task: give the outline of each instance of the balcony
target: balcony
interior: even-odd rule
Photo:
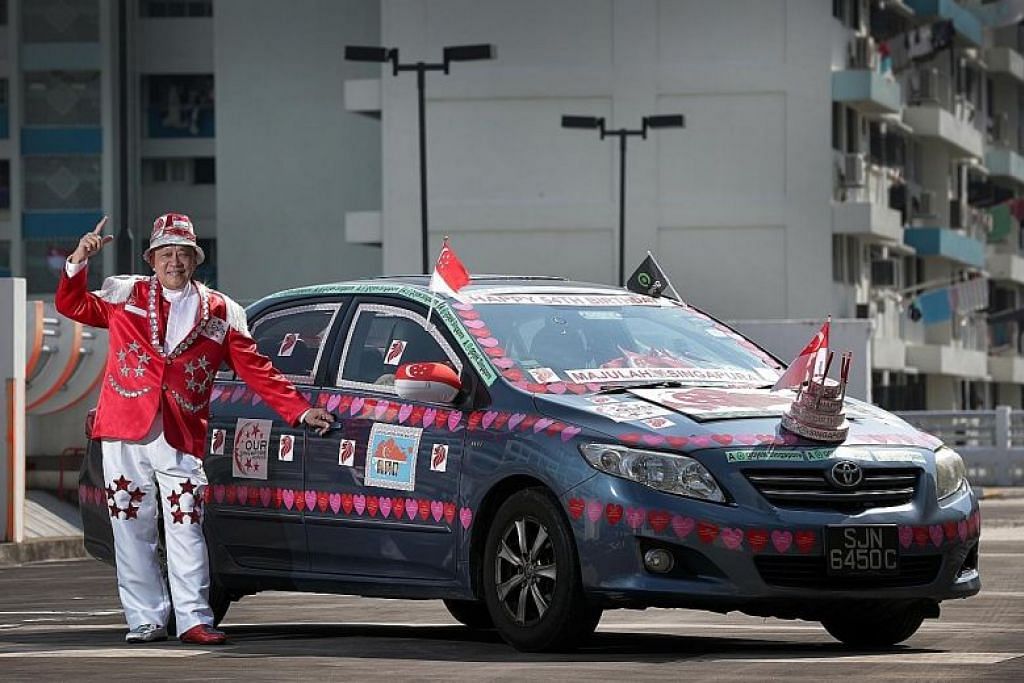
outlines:
[[[978,114],[973,102],[959,94],[954,94],[947,75],[934,68],[920,70],[909,77],[910,89],[908,104],[903,113],[903,119],[919,136],[939,139],[949,145],[955,156],[970,156],[980,158],[984,155],[984,134],[975,124]]]
[[[902,90],[899,83],[875,70],[863,69],[849,69],[842,71],[835,71],[832,75],[832,97],[834,101],[846,104],[865,114],[898,113],[902,106]]]
[[[867,162],[863,154],[837,155],[836,200],[832,207],[832,225],[834,234],[853,235],[877,240],[898,242],[902,241],[902,221],[900,212],[889,207],[889,190],[892,184],[888,169]]]
[[[909,6],[917,14],[918,18],[928,18],[932,17],[951,20],[957,33],[977,46],[981,46],[983,41],[983,30],[982,22],[972,13],[952,0],[904,0],[905,4]]]
[[[871,360],[872,370],[888,370],[905,372],[907,368],[906,350],[909,343],[922,343],[924,336],[923,325],[919,322],[913,322],[902,312],[895,301],[882,296],[877,305],[871,341]]]
[[[1024,185],[1024,157],[1012,149],[1002,148],[991,148],[985,154],[985,165],[989,172],[990,177],[999,178],[1005,178]]]
[[[1012,47],[1002,47],[993,47],[986,50],[985,59],[990,74],[1005,74],[1024,84],[1024,57]]]
[[[1007,383],[1024,384],[1024,356],[1021,349],[1022,345],[1020,323],[1016,320],[1007,320],[990,324],[990,344],[988,361],[989,373],[994,381]]]
[[[909,227],[904,230],[904,243],[916,249],[918,256],[926,257],[939,257],[976,268],[982,268],[986,265],[985,252],[985,244],[981,241],[968,236],[963,232],[941,227]]]

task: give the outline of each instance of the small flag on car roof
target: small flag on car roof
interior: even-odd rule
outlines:
[[[443,242],[442,249],[435,264],[429,287],[431,291],[442,293],[452,297],[470,281],[470,274],[455,252],[448,244],[448,237],[446,236]]]
[[[626,282],[626,289],[637,293],[659,298],[670,289],[678,301],[679,295],[671,284],[667,276],[662,270],[653,255],[649,251],[646,257]]]
[[[830,323],[830,315],[823,324],[821,328],[800,353],[790,364],[788,368],[771,389],[772,391],[800,386],[807,378],[809,370],[812,378],[816,375],[824,373],[824,364],[828,355]]]

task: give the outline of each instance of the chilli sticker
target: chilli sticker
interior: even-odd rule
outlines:
[[[422,429],[379,423],[375,423],[372,427],[367,449],[364,485],[369,486],[410,491],[415,488],[416,463]]]
[[[266,480],[268,476],[268,461],[269,441],[273,420],[239,418],[236,423],[232,462],[232,476],[238,478],[259,479]]]
[[[392,341],[384,358],[384,364],[397,366],[400,362],[407,345],[406,341],[397,339]]]
[[[431,471],[442,472],[446,472],[449,445],[443,444],[435,444],[432,449],[430,467]]]
[[[533,369],[529,369],[528,373],[533,377],[534,381],[540,384],[547,384],[561,381],[559,377],[551,368],[545,367],[540,367]]]
[[[299,333],[287,333],[283,338],[277,354],[280,357],[290,357],[293,353],[296,345],[299,339]]]
[[[211,455],[223,455],[225,450],[226,432],[224,429],[213,429],[211,432],[211,444],[210,451]]]
[[[353,467],[354,465],[355,448],[356,444],[354,440],[341,440],[339,446],[338,465],[341,466]]]
[[[279,442],[278,461],[292,462],[294,455],[294,436],[286,434],[280,436]]]

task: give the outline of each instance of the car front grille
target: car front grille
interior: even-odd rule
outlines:
[[[849,490],[841,490],[830,483],[823,469],[798,468],[774,469],[751,469],[744,472],[748,480],[770,503],[780,508],[834,510],[847,512],[906,504],[913,499],[921,470],[912,467],[908,468],[863,468],[863,479],[857,487]]]
[[[871,575],[860,577],[831,576],[827,572],[824,557],[755,556],[755,565],[762,579],[766,584],[784,587],[795,587],[840,590],[886,587],[903,587],[925,585],[934,582],[942,565],[942,557],[938,555],[912,555],[900,557],[899,572],[891,575]]]

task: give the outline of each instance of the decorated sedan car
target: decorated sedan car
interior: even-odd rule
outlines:
[[[833,636],[850,645],[888,646],[910,637],[926,618],[939,616],[939,602],[978,593],[979,507],[958,454],[889,413],[836,392],[837,383],[823,380],[798,392],[770,390],[784,369],[776,359],[724,324],[683,302],[553,278],[477,277],[455,297],[431,294],[425,275],[316,286],[275,293],[248,308],[250,327],[259,347],[310,399],[338,417],[324,436],[285,425],[231,371],[221,370],[212,393],[203,516],[212,562],[212,604],[220,619],[232,601],[263,590],[321,591],[384,597],[442,599],[455,618],[471,627],[494,628],[517,649],[540,650],[571,647],[592,633],[605,609],[677,606],[820,621]],[[112,559],[107,501],[98,448],[90,448],[80,481],[88,549],[99,558]],[[838,441],[811,440],[781,424],[799,413],[806,420],[842,420]]]

